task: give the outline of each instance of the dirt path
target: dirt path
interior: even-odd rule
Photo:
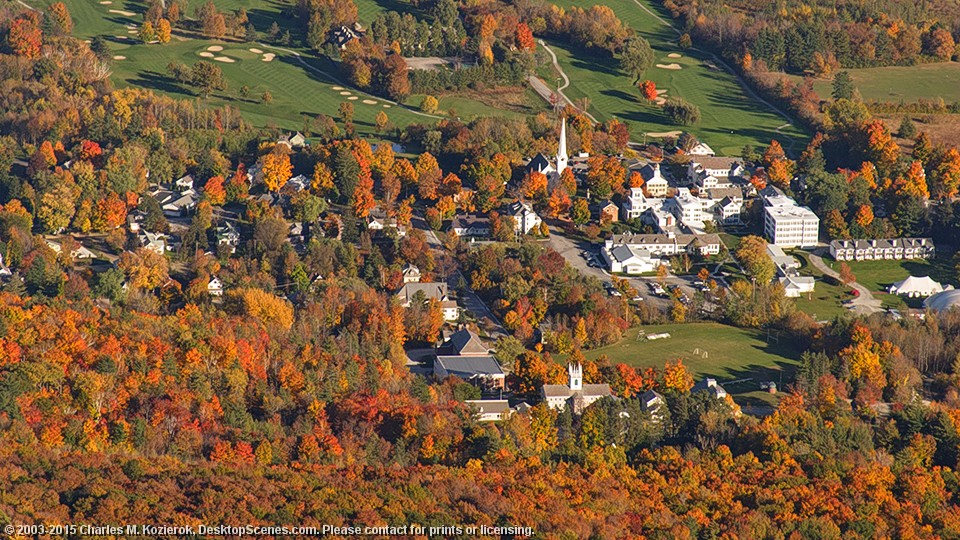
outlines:
[[[537,41],[551,57],[554,68],[561,76],[563,83],[555,92],[543,81],[534,75],[529,76],[529,81],[534,90],[546,100],[550,103],[551,97],[556,92],[564,102],[576,108],[572,101],[563,92],[570,84],[570,80],[559,64],[556,55],[542,39]],[[595,123],[599,123],[595,117],[586,111],[583,111],[590,120]]]
[[[856,281],[848,285],[858,291],[858,295],[851,300],[845,303],[850,310],[857,314],[867,315],[878,312],[883,311],[881,300],[874,298],[871,291]],[[820,256],[810,253],[809,257],[811,264],[826,275],[839,280],[839,274],[827,265]]]

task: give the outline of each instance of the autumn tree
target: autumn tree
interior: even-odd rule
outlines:
[[[687,393],[694,385],[692,376],[687,370],[681,359],[677,359],[676,362],[667,362],[661,374],[661,385],[663,389],[675,391],[679,393]]]
[[[522,178],[520,186],[520,194],[524,197],[531,199],[545,197],[547,192],[548,182],[545,174],[535,171],[530,171]]]
[[[417,176],[417,184],[420,197],[426,199],[433,200],[439,196],[437,191],[442,177],[442,173],[436,159],[429,152],[425,152],[418,157],[415,169]]]
[[[431,95],[425,95],[422,100],[420,104],[420,108],[424,113],[431,114],[435,113],[437,111],[439,104],[437,98]]]
[[[217,9],[212,0],[208,0],[207,2],[197,8],[196,12],[196,16],[200,23],[203,33],[210,37],[221,38],[226,34],[227,29],[224,15]]]
[[[294,319],[294,313],[293,306],[284,299],[261,289],[251,288],[238,288],[227,291],[225,298],[227,306],[239,314],[243,314],[261,322],[267,326],[288,330],[292,326]]]
[[[164,44],[169,42],[171,38],[171,26],[170,21],[162,17],[158,22],[156,29],[156,38],[160,44]]]
[[[626,176],[626,171],[623,167],[619,158],[615,156],[593,156],[588,159],[588,164],[589,168],[587,173],[586,180],[592,196],[602,199],[608,198],[612,193],[614,188],[622,185]]]
[[[203,188],[203,191],[208,201],[213,205],[218,206],[225,203],[227,194],[224,185],[224,177],[217,175],[208,179]]]
[[[7,43],[12,52],[16,55],[27,58],[35,58],[39,56],[43,42],[43,36],[39,24],[39,18],[36,12],[30,11],[14,19],[10,24],[7,34]]]
[[[131,287],[139,289],[153,289],[168,281],[168,264],[165,256],[155,251],[145,248],[140,248],[133,252],[125,251],[120,257],[118,268],[124,272]]]
[[[637,84],[642,96],[649,101],[654,101],[658,94],[655,83],[649,80],[645,80]]]
[[[897,180],[894,185],[896,192],[899,197],[911,197],[923,199],[929,198],[929,193],[927,185],[925,172],[922,165],[919,161],[913,161],[906,173]]]
[[[71,33],[73,29],[73,22],[68,9],[63,2],[55,2],[48,7],[45,13],[45,18],[47,25],[47,32],[57,35],[67,35]]]
[[[775,274],[775,266],[767,252],[767,242],[761,237],[753,235],[748,235],[742,239],[735,253],[737,259],[746,273],[758,283],[765,284],[771,281]]]
[[[856,282],[856,278],[849,265],[842,261],[839,268],[839,278],[842,283],[847,286],[855,282]]]
[[[145,43],[150,43],[156,39],[156,32],[153,23],[149,21],[145,21],[140,28],[138,32],[138,36],[141,41]]]
[[[529,26],[525,23],[522,22],[517,25],[515,33],[515,40],[518,49],[522,51],[532,51],[536,48],[536,43],[532,32]]]
[[[381,133],[387,127],[389,123],[389,119],[386,113],[382,110],[376,115],[375,122],[375,129],[377,133]]]
[[[268,190],[277,192],[291,176],[292,172],[292,166],[289,155],[277,147],[273,151],[263,156],[261,172],[264,184]]]

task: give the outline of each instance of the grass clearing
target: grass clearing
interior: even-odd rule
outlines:
[[[943,98],[948,104],[954,101],[960,100],[960,62],[947,62],[909,66],[895,66],[847,70],[865,100],[875,100],[893,102],[914,102],[920,99],[930,99]],[[832,79],[816,79],[814,83],[814,88],[821,99],[830,99],[832,88]],[[795,82],[800,82],[802,77],[789,74],[790,79]]]
[[[323,114],[337,118],[339,105],[347,99],[330,87],[344,85],[335,63],[294,45],[285,48],[299,53],[314,69],[307,69],[292,53],[256,43],[206,39],[176,30],[170,44],[144,45],[129,31],[141,25],[147,2],[136,0],[113,0],[109,6],[90,1],[65,0],[75,23],[74,36],[84,40],[100,35],[106,39],[116,60],[112,65],[112,80],[117,87],[141,87],[176,98],[193,98],[212,106],[229,105],[237,107],[248,122],[260,127],[274,126],[288,130],[303,129],[305,118]],[[227,80],[228,88],[205,99],[197,97],[193,91],[174,83],[167,75],[167,66],[171,61],[191,65],[202,59],[200,52],[211,53],[209,46],[220,46],[224,49],[214,55]],[[282,30],[289,31],[295,43],[302,42],[300,22],[287,14],[292,4],[274,0],[214,0],[221,11],[245,8],[252,23],[262,35],[275,20]],[[375,105],[356,100],[354,122],[359,135],[376,139],[382,137],[373,130],[376,113],[384,109],[393,125],[402,127],[414,122],[431,123],[436,119],[404,107],[385,108],[383,99],[347,87],[359,100],[376,101]],[[502,115],[515,116],[527,112],[522,109],[504,110],[469,97],[458,96],[440,99],[441,111],[455,110],[460,117],[469,118],[481,115]],[[361,21],[367,26],[381,11],[409,8],[397,0],[359,0],[358,5]],[[517,102],[533,111],[535,100],[526,92],[518,92]],[[56,0],[26,0],[42,10]],[[239,89],[245,85],[251,90],[247,98],[239,97]],[[272,99],[268,104],[260,101],[263,92],[270,92]],[[420,100],[412,97],[406,101],[415,109]],[[251,48],[261,49],[264,54],[250,52]],[[266,54],[276,55],[265,62]],[[194,5],[186,13],[192,17]]]
[[[700,323],[656,325],[641,327],[646,334],[668,332],[672,337],[653,341],[637,340],[638,328],[629,329],[621,341],[613,345],[584,352],[587,359],[594,359],[605,354],[612,363],[625,363],[633,366],[662,368],[665,362],[681,358],[696,380],[706,376],[716,377],[720,382],[752,378],[751,382],[725,387],[730,393],[742,393],[756,391],[760,382],[773,381],[780,383],[781,377],[785,383],[793,378],[800,352],[788,338],[782,336],[779,343],[767,344],[765,331],[738,328],[717,323]]]
[[[814,277],[816,281],[815,289],[812,294],[795,299],[797,308],[819,321],[832,319],[839,315],[849,313],[848,309],[842,305],[843,301],[851,299],[850,289],[828,277],[810,263],[807,252],[799,250],[788,252],[801,262],[800,274]]]
[[[808,136],[793,125],[778,131],[787,121],[766,106],[749,97],[734,75],[721,69],[714,68],[709,57],[695,50],[682,51],[681,58],[670,58],[668,54],[680,52],[676,35],[670,27],[642,9],[632,0],[597,0],[598,4],[606,5],[613,9],[621,20],[635,29],[651,43],[656,55],[655,63],[680,65],[680,69],[666,69],[651,67],[643,76],[655,82],[658,88],[667,88],[669,96],[681,97],[699,106],[702,114],[701,123],[688,128],[722,155],[738,155],[745,144],[764,148],[773,139],[779,139],[789,148],[788,136],[794,140],[794,150],[800,152]],[[572,84],[563,92],[574,101],[584,97],[590,98],[589,112],[602,121],[614,117],[630,123],[634,140],[642,140],[644,133],[667,132],[684,127],[674,125],[663,113],[661,109],[642,100],[630,77],[620,71],[616,59],[590,54],[566,44],[550,43]],[[567,9],[581,4],[575,0],[553,0],[556,4]],[[651,9],[657,9],[643,0],[638,0]]]
[[[851,261],[847,262],[856,278],[857,282],[868,288],[872,292],[885,292],[892,283],[902,280],[911,275],[918,277],[929,276],[944,285],[949,284],[956,285],[956,273],[949,258],[938,257],[930,260],[891,260],[869,261]],[[823,260],[834,269],[838,271],[840,263],[829,259]]]

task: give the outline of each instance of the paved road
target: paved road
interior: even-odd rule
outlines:
[[[570,84],[569,78],[559,64],[556,55],[542,39],[537,41],[551,57],[554,68],[560,75],[564,82],[556,91],[552,90],[546,83],[534,75],[529,76],[529,81],[533,89],[544,99],[550,103],[551,97],[556,93],[565,103],[575,107],[572,101],[563,92]],[[595,123],[599,123],[595,117],[586,111],[583,111],[590,120]]]
[[[583,275],[595,277],[603,282],[612,282],[612,277],[606,269],[590,267],[585,258],[579,254],[584,250],[599,256],[600,244],[575,240],[565,236],[557,226],[550,226],[550,235],[547,244],[565,258],[568,264],[577,270]],[[657,277],[633,277],[625,278],[630,284],[646,302],[664,309],[672,307],[672,300],[654,295],[650,289],[650,284],[657,282]],[[693,298],[697,291],[694,289],[695,276],[682,276],[670,275],[666,279],[666,285],[677,285],[688,297]]]
[[[475,316],[481,326],[492,339],[507,336],[507,332],[500,321],[476,293],[468,285],[462,289],[458,289],[460,282],[469,283],[458,268],[448,276],[446,282],[449,290],[457,291],[457,296],[462,307]],[[445,254],[445,249],[435,233],[420,216],[413,216],[412,225],[424,232],[429,246],[439,254]]]
[[[858,295],[844,304],[854,313],[866,315],[883,311],[881,300],[875,298],[869,290],[861,284],[855,282],[849,285],[858,291]],[[810,253],[809,259],[813,265],[825,274],[839,280],[839,274],[827,265],[820,256]]]

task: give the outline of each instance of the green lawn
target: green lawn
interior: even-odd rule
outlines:
[[[799,250],[787,252],[798,259],[801,263],[800,274],[807,276],[811,276],[816,279],[815,290],[810,296],[805,296],[796,299],[796,305],[798,309],[810,315],[816,320],[829,320],[835,317],[850,312],[840,303],[851,298],[850,289],[824,276],[822,272],[810,263],[806,252]]]
[[[223,71],[228,83],[227,91],[216,93],[204,101],[213,106],[228,104],[239,108],[246,120],[257,126],[275,126],[290,130],[304,128],[304,118],[324,114],[337,118],[340,104],[354,96],[356,129],[364,137],[379,138],[372,127],[378,111],[385,110],[392,124],[402,127],[414,122],[432,122],[436,119],[408,108],[388,105],[381,99],[345,86],[342,82],[336,65],[328,59],[315,57],[311,52],[298,46],[301,30],[297,21],[282,13],[290,4],[273,0],[214,0],[220,10],[245,8],[252,23],[263,34],[274,20],[284,29],[290,31],[295,44],[286,48],[298,52],[314,69],[306,69],[293,54],[264,45],[203,39],[176,31],[170,43],[146,45],[139,42],[134,29],[141,25],[146,3],[133,0],[111,0],[111,4],[104,5],[95,0],[65,0],[75,23],[74,35],[83,40],[102,35],[107,40],[114,56],[124,57],[113,60],[112,79],[117,87],[136,86],[174,97],[198,99],[192,91],[175,84],[168,78],[166,66],[172,61],[191,65],[203,58],[199,54],[211,46],[221,46],[225,51],[215,54],[233,59],[233,63],[216,63]],[[463,97],[440,98],[440,111],[455,110],[460,117],[469,118],[482,114],[517,116],[520,112],[503,110]],[[361,21],[367,25],[379,13],[388,9],[411,9],[399,0],[361,0],[357,2]],[[272,62],[264,62],[260,54],[250,52],[251,47],[278,55]],[[47,6],[56,0],[26,0],[39,7]],[[242,100],[238,91],[243,85],[250,88],[250,97]],[[273,99],[270,103],[261,103],[258,97],[268,90]],[[415,109],[420,100],[413,95],[408,101]],[[526,94],[526,103],[537,104],[536,100]],[[187,14],[191,16],[197,4],[192,4]]]
[[[931,260],[909,260],[855,261],[847,262],[858,282],[873,292],[885,292],[892,283],[902,280],[911,275],[918,277],[929,276],[944,285],[949,283],[956,285],[956,273],[949,259],[939,257]],[[825,258],[825,262],[835,269],[839,268],[840,262]]]
[[[689,130],[713,147],[718,154],[737,155],[746,143],[763,148],[773,139],[779,139],[790,150],[790,138],[794,139],[793,150],[800,152],[807,137],[800,129],[788,125],[779,133],[777,129],[788,122],[765,106],[750,98],[731,73],[708,66],[709,57],[696,51],[679,51],[677,36],[667,25],[643,10],[634,0],[595,0],[600,4],[610,6],[622,21],[635,29],[650,42],[655,51],[657,64],[679,64],[682,69],[674,70],[651,67],[644,76],[654,81],[659,89],[667,89],[667,96],[679,96],[699,106],[702,114],[701,122]],[[564,91],[573,101],[586,96],[591,102],[589,111],[601,121],[614,117],[630,123],[634,140],[642,140],[643,134],[687,129],[673,124],[663,115],[660,108],[642,101],[631,77],[620,72],[616,60],[602,55],[594,55],[561,43],[551,43],[561,65],[571,80],[571,86]],[[553,0],[558,5],[565,8],[583,4],[576,0]],[[651,9],[655,8],[648,0],[636,0]],[[682,53],[682,58],[667,58],[669,53]]]
[[[933,99],[941,97],[948,103],[960,100],[960,63],[950,62],[946,63],[924,64],[913,66],[896,66],[847,70],[864,99],[871,100],[915,102],[919,99]],[[832,81],[828,79],[819,79],[814,82],[814,87],[818,95],[823,99],[829,99]],[[800,76],[789,76],[796,82],[800,80]]]
[[[717,323],[691,323],[647,326],[641,328],[647,334],[668,332],[672,337],[653,341],[637,340],[638,330],[634,328],[627,331],[624,339],[613,345],[584,352],[587,359],[594,359],[605,354],[612,363],[626,363],[633,366],[662,368],[665,362],[681,358],[697,380],[708,375],[724,382],[752,377],[752,382],[737,384],[726,389],[732,393],[750,392],[758,389],[757,384],[763,381],[776,381],[779,385],[782,370],[784,385],[792,378],[800,353],[787,337],[782,337],[779,343],[767,344],[764,331],[738,328]]]

